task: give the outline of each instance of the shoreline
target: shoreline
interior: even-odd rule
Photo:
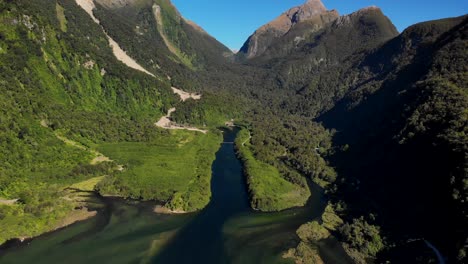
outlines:
[[[92,210],[87,206],[81,206],[80,208],[71,211],[56,223],[45,231],[33,236],[22,236],[11,238],[0,244],[0,256],[4,254],[8,250],[24,246],[36,239],[70,227],[81,222],[94,218],[102,211],[99,209]],[[151,209],[152,213],[170,215],[179,215],[193,213],[181,210],[172,210],[160,204],[161,202],[156,200],[150,201],[146,201],[135,199],[131,199],[115,195],[102,195],[94,191],[85,191],[79,190],[77,191],[91,193],[95,196],[110,200],[119,200],[126,203],[145,204],[149,207],[148,203],[152,203]],[[101,201],[103,205],[106,202]]]
[[[185,214],[192,213],[182,210],[172,210],[164,206],[160,205],[156,205],[153,210],[154,213],[160,214],[175,215],[180,214]]]
[[[0,256],[7,252],[2,252],[2,251],[19,247],[29,244],[32,241],[38,238],[72,226],[73,225],[88,220],[97,216],[98,212],[97,210],[91,210],[87,207],[83,207],[77,210],[72,210],[69,214],[59,221],[59,222],[49,229],[39,234],[32,236],[22,236],[14,238],[9,239],[6,241],[0,244]]]

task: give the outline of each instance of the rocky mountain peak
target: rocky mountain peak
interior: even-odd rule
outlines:
[[[310,19],[315,16],[323,13],[327,12],[327,9],[320,0],[309,0],[302,5],[294,7],[290,9],[274,20],[270,23],[264,26],[270,25],[274,26],[276,22],[281,22],[289,20],[288,21],[290,25],[294,24]]]
[[[321,1],[322,0],[308,0],[306,3],[301,6],[299,6],[297,12],[295,16],[296,22],[298,22],[306,20],[316,15],[326,12],[327,10],[326,8]]]
[[[330,16],[339,16],[335,10],[329,12],[321,1],[322,0],[307,0],[304,4],[290,9],[272,21],[259,28],[247,41],[241,49],[240,52],[247,55],[248,59],[254,57],[264,52],[273,41],[273,40],[282,36],[291,30],[292,27],[297,24],[304,21],[315,20],[323,16],[329,17]],[[318,24],[324,24],[323,22]]]
[[[326,8],[320,0],[309,0],[301,6],[294,7],[290,9],[271,22],[267,24],[260,28],[261,29],[273,28],[282,31],[288,31],[294,24],[310,19],[315,16],[326,12],[327,10]]]

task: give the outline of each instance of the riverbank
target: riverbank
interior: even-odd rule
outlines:
[[[244,173],[246,177],[247,186],[249,190],[251,208],[266,212],[279,211],[290,208],[304,206],[310,195],[310,191],[308,186],[301,186],[292,183],[284,179],[278,169],[271,165],[256,159],[250,147],[250,141],[251,137],[250,132],[246,129],[242,129],[239,133],[235,141],[235,145],[237,150],[237,155],[242,162],[244,167]]]
[[[91,218],[96,216],[98,212],[95,210],[90,210],[90,209],[86,207],[82,207],[82,208],[75,210],[71,211],[68,215],[57,224],[54,229],[49,231],[54,231],[71,225],[81,221],[87,220]]]
[[[211,199],[207,207],[199,212],[190,214],[174,214],[182,211],[171,211],[161,206],[155,207],[155,202],[142,202],[117,198],[102,198],[102,203],[108,204],[95,217],[28,241],[30,244],[6,251],[5,255],[0,257],[0,262],[11,263],[26,263],[36,261],[40,256],[40,263],[56,263],[66,257],[80,263],[105,262],[112,259],[113,263],[150,262],[169,263],[194,263],[217,264],[222,260],[228,260],[233,263],[251,264],[256,263],[285,263],[281,256],[283,251],[287,250],[296,240],[295,230],[302,224],[313,219],[323,212],[322,190],[316,185],[311,185],[312,195],[305,207],[300,207],[272,213],[257,212],[251,209],[241,162],[236,158],[233,144],[222,144],[217,153],[215,162],[210,163]],[[235,140],[236,131],[226,130],[224,134],[224,142],[231,142]],[[216,254],[206,254],[207,250]],[[126,173],[134,168],[130,166]],[[158,213],[163,211],[170,214]],[[183,132],[192,135],[195,133]]]
[[[156,205],[153,210],[155,213],[162,214],[182,214],[191,213],[183,210],[172,210],[164,206],[158,205]]]
[[[91,209],[91,203],[95,204],[94,196],[94,192],[82,191],[74,189],[67,189],[62,197],[58,198],[68,209],[61,209],[59,214],[43,219],[39,219],[35,222],[36,226],[34,230],[27,229],[22,231],[16,230],[12,227],[9,228],[6,233],[2,234],[4,240],[0,241],[0,248],[5,246],[8,247],[8,244],[20,242],[21,243],[26,242],[46,234],[72,226],[72,225],[92,218],[98,214],[97,209]],[[8,205],[13,210],[18,206],[23,206],[20,204],[15,203]],[[11,221],[15,221],[16,219],[12,217]]]
[[[133,199],[167,201],[166,207],[179,211],[185,211],[189,212],[202,209],[208,204],[211,194],[210,190],[211,166],[222,139],[221,133],[217,131],[205,134],[181,130],[171,130],[148,142],[134,142],[102,143],[97,146],[98,150],[121,164],[125,164],[126,170],[104,178],[97,186],[99,193],[103,195],[118,196]]]

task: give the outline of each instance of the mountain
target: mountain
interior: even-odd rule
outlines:
[[[335,11],[327,11],[321,0],[308,0],[306,3],[300,6],[292,8],[274,20],[259,28],[244,44],[239,52],[248,58],[252,58],[261,55],[271,44],[275,43],[277,39],[283,36],[297,24],[304,21],[312,20],[316,20],[314,28],[317,30],[321,28],[322,24],[326,23],[338,17],[338,13]]]
[[[467,16],[425,22],[410,27],[400,34],[379,7],[369,7],[341,17],[336,10],[328,11],[320,0],[310,0],[285,12],[273,21],[259,28],[236,55],[193,22],[186,20],[169,0],[84,0],[0,1],[0,175],[0,243],[12,238],[35,236],[55,228],[72,214],[83,213],[91,203],[78,201],[70,190],[85,187],[87,191],[139,200],[158,200],[174,211],[193,211],[203,209],[210,200],[211,164],[223,137],[217,128],[232,119],[242,129],[235,144],[244,169],[251,208],[263,211],[276,211],[304,205],[311,194],[309,183],[314,182],[325,190],[327,202],[322,216],[302,226],[286,241],[278,241],[278,248],[293,247],[287,254],[304,263],[345,255],[338,263],[393,262],[430,263],[436,261],[435,255],[422,241],[428,242],[451,262],[466,263],[466,203],[468,190],[466,185],[467,121]],[[165,117],[177,130],[158,128],[153,124]],[[183,130],[196,127],[197,131]]]
[[[467,107],[466,78],[459,76],[465,71],[466,17],[462,17],[422,23],[409,28],[399,35],[378,8],[372,7],[339,18],[319,33],[313,33],[303,46],[295,47],[293,40],[297,33],[312,27],[299,24],[269,47],[263,54],[244,63],[268,69],[277,81],[275,93],[283,95],[284,100],[271,98],[270,104],[280,111],[313,118],[329,129],[337,131],[333,138],[336,149],[327,159],[338,175],[332,200],[342,207],[344,201],[346,209],[341,215],[348,223],[338,232],[354,261],[363,262],[382,247],[379,236],[368,240],[352,233],[364,229],[370,233],[376,232],[371,223],[381,228],[381,235],[397,244],[377,256],[380,261],[389,260],[398,263],[413,259],[425,264],[434,258],[429,254],[424,254],[408,241],[424,238],[434,244],[455,262],[464,258],[463,244],[467,236],[465,211],[466,187],[462,183],[466,166],[466,117],[463,112]],[[274,147],[266,150],[263,142],[276,141],[272,145],[288,146],[293,139],[285,143],[284,137],[269,134],[253,147],[268,153],[262,155],[284,160]],[[296,148],[294,167],[313,178],[331,180],[331,174],[310,173],[305,159],[300,158],[300,152]],[[303,245],[295,251],[305,255]],[[262,120],[255,125],[266,129]],[[318,137],[312,131],[310,137]],[[367,242],[357,243],[358,239]],[[433,211],[441,213],[434,216]]]
[[[193,135],[188,132],[158,129],[154,124],[172,108],[184,104],[171,88],[196,89],[188,75],[207,66],[206,61],[225,60],[223,52],[231,52],[213,38],[184,22],[169,1],[91,1],[87,0],[69,1],[0,1],[0,15],[3,22],[0,27],[0,88],[1,92],[0,135],[0,243],[13,238],[34,236],[93,215],[87,208],[90,204],[82,200],[71,189],[91,181],[91,186],[85,189],[129,198],[173,201],[173,209],[190,211],[204,207],[209,200],[209,183],[211,163],[221,138],[218,133]],[[156,172],[169,177],[172,171],[182,168],[193,168],[185,173],[177,173],[168,179],[150,183],[146,175],[135,172],[149,165],[144,159],[116,158],[116,150],[121,148],[123,144],[138,151],[146,147],[147,154],[162,156],[158,159],[165,164],[152,165]],[[223,116],[213,107],[206,111],[214,121],[204,123],[220,125],[237,114],[232,108],[225,108],[230,116]],[[157,3],[161,6],[160,12],[165,24],[159,30],[153,9]],[[164,41],[161,30],[179,53],[174,55]],[[173,158],[185,155],[182,164],[175,162]],[[162,154],[161,149],[177,149],[181,150]],[[179,140],[188,140],[182,148],[177,147]],[[168,186],[161,190],[160,184],[165,181]],[[219,95],[216,100],[222,104],[223,96]],[[101,186],[95,186],[101,180]]]
[[[264,65],[275,68],[275,72],[279,73],[275,78],[280,82],[283,87],[289,87],[297,89],[304,89],[314,76],[313,73],[333,69],[344,69],[343,64],[355,59],[351,58],[378,46],[398,35],[398,33],[393,25],[387,17],[386,18],[379,8],[365,8],[349,15],[340,17],[325,26],[322,30],[315,32],[307,31],[312,26],[307,22],[298,25],[265,52],[263,56],[255,59],[250,63]],[[292,41],[299,37],[305,41],[297,43]],[[354,43],[354,45],[349,45],[349,43]]]
[[[343,71],[353,67],[356,62],[370,50],[377,48],[398,35],[396,28],[378,7],[368,7],[344,16],[337,16],[323,25],[323,15],[296,24],[286,33],[277,39],[260,55],[246,60],[243,54],[239,52],[236,56],[242,65],[255,67],[257,74],[267,76],[261,77],[269,86],[279,88],[278,93],[284,93],[285,99],[275,103],[278,107],[290,109],[293,113],[315,117],[320,113],[331,108],[337,100],[345,94],[349,86],[345,82],[338,84],[331,84],[330,80],[325,81],[324,76],[330,79],[337,79]],[[265,73],[257,73],[264,69]],[[304,96],[308,100],[302,100]]]
[[[106,0],[97,0],[94,12],[99,19],[106,32],[118,42],[128,54],[138,61],[153,73],[165,78],[169,75],[174,86],[190,89],[199,89],[198,84],[187,83],[188,76],[192,74],[193,70],[202,70],[223,63],[226,57],[233,55],[230,50],[191,22],[185,20],[169,0],[110,1]]]
[[[369,41],[369,38],[374,38],[373,42],[378,43],[390,39],[399,33],[388,18],[384,16],[381,10],[376,7],[370,7],[362,9],[349,15],[340,16],[336,10],[327,11],[320,0],[309,0],[304,5],[293,8],[284,13],[279,17],[256,30],[254,34],[249,37],[240,50],[238,57],[243,58],[252,59],[260,57],[265,57],[269,59],[282,56],[290,53],[296,50],[304,49],[304,45],[311,46],[314,42],[314,38],[320,38],[320,35],[333,35],[332,43],[327,43],[330,45],[341,45],[340,40],[350,36],[358,36],[352,41],[357,41],[361,44]],[[359,36],[353,33],[357,30],[365,30]],[[346,50],[350,48],[348,44],[348,47],[342,47]]]
[[[382,235],[397,244],[394,248],[386,250],[378,256],[380,260],[391,260],[397,263],[413,258],[423,263],[431,261],[431,254],[424,255],[407,241],[424,238],[430,241],[453,261],[460,261],[464,255],[463,244],[467,236],[464,226],[466,207],[464,203],[467,189],[462,183],[466,161],[465,153],[466,143],[466,118],[462,113],[466,107],[466,78],[458,76],[465,70],[466,56],[463,52],[466,41],[466,16],[417,24],[399,34],[389,19],[376,7],[369,7],[345,16],[338,17],[324,25],[322,20],[311,19],[286,27],[264,46],[262,52],[249,57],[249,48],[251,43],[275,25],[277,20],[261,28],[246,43],[239,60],[243,64],[267,70],[268,91],[277,95],[270,96],[267,103],[277,110],[274,115],[290,114],[313,118],[329,129],[337,132],[332,139],[336,148],[327,159],[338,175],[334,194],[337,204],[346,203],[347,209],[345,214],[350,226],[340,231],[349,254],[358,262],[364,259],[356,252],[373,252],[380,244],[379,240],[368,241],[368,246],[356,244],[356,240],[364,239],[350,234],[353,225],[371,230],[367,223],[373,223],[381,228]],[[278,145],[287,148],[294,139],[285,142],[284,136],[273,135],[258,137],[254,149],[261,151],[263,160],[286,159],[278,151]],[[308,162],[300,156],[298,149],[288,149],[296,154],[293,163],[303,175],[330,180],[332,173],[312,172],[305,166]],[[253,125],[265,129],[269,126],[260,121]],[[269,118],[278,122],[290,127],[288,122]],[[362,215],[368,221],[364,224],[359,220]],[[271,147],[264,146],[272,139]],[[303,247],[297,250],[305,255]],[[311,138],[318,136],[312,131]],[[441,213],[433,216],[434,210]]]
[[[406,240],[422,237],[436,244],[438,248],[448,253],[454,263],[467,235],[465,226],[467,208],[463,201],[467,198],[467,188],[462,182],[465,177],[467,140],[466,135],[467,117],[463,113],[468,106],[466,89],[468,80],[458,75],[466,70],[467,57],[465,51],[468,18],[466,16],[423,23],[410,27],[397,37],[367,55],[354,70],[356,76],[368,76],[350,88],[350,92],[331,110],[318,118],[328,127],[332,127],[340,131],[334,142],[347,145],[348,150],[333,157],[338,173],[344,177],[339,191],[363,211],[375,210],[386,223],[388,237],[396,238],[398,246],[384,254],[397,262],[405,261],[397,256],[412,248]]]

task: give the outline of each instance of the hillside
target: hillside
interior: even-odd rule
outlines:
[[[251,35],[241,48],[238,55],[249,58],[250,59],[262,55],[268,48],[292,29],[297,24],[304,21],[318,20],[318,23],[315,23],[315,31],[321,28],[322,24],[328,22],[326,21],[335,19],[339,16],[336,11],[328,12],[320,0],[309,0],[301,6],[294,7],[282,14],[274,20],[262,26]]]
[[[214,67],[224,62],[226,57],[232,54],[229,49],[189,22],[185,20],[169,0],[129,0],[124,2],[103,0],[98,0],[94,14],[99,18],[104,29],[127,51],[129,55],[141,63],[145,68],[164,79],[170,79],[171,84],[176,87],[183,87],[188,90],[199,91],[204,88],[197,82],[194,71],[200,71]]]
[[[338,229],[333,233],[344,241],[350,255],[358,262],[375,255],[383,248],[378,240],[349,234],[355,228],[372,230],[375,226],[387,245],[395,244],[377,256],[379,260],[406,261],[411,257],[423,264],[433,258],[431,251],[425,253],[407,241],[423,238],[430,241],[452,261],[461,261],[464,255],[463,245],[466,238],[465,215],[466,186],[462,183],[466,166],[466,116],[464,112],[466,108],[466,60],[466,17],[455,18],[418,24],[399,35],[378,7],[363,9],[323,25],[323,20],[311,20],[296,24],[266,47],[262,54],[250,57],[244,64],[264,68],[271,71],[265,79],[276,79],[277,83],[267,88],[274,96],[262,97],[276,115],[314,118],[333,132],[333,148],[323,155],[337,173],[325,169],[331,177],[315,172],[307,173],[307,164],[321,164],[316,162],[307,163],[298,152],[294,152],[295,166],[304,175],[308,175],[318,182],[337,180],[329,187],[331,197],[342,218],[350,224],[347,228]],[[261,160],[271,159],[284,160],[279,153],[288,140],[269,134],[252,147],[260,153],[256,157]],[[313,142],[318,135],[311,131],[307,140]],[[252,122],[253,127],[263,127],[264,121]],[[271,146],[265,142],[281,139]],[[310,147],[306,154],[315,152]],[[306,253],[303,246],[298,252]]]
[[[466,220],[465,210],[466,187],[463,182],[466,165],[466,99],[466,49],[465,17],[423,23],[410,28],[395,38],[378,43],[368,42],[367,49],[354,50],[336,57],[340,62],[305,68],[298,74],[291,70],[302,62],[313,65],[314,60],[302,58],[320,55],[320,50],[309,49],[297,60],[294,54],[271,60],[268,65],[291,65],[279,85],[279,93],[288,94],[284,101],[278,101],[278,111],[287,111],[297,116],[314,117],[328,129],[333,131],[333,147],[327,159],[336,171],[322,175],[316,172],[307,173],[307,163],[297,151],[293,155],[298,163],[293,163],[305,175],[309,175],[318,182],[337,180],[329,188],[334,207],[345,222],[344,227],[335,229],[333,233],[345,242],[349,254],[358,262],[374,257],[379,261],[390,260],[397,262],[406,261],[410,258],[419,263],[425,263],[434,259],[431,251],[424,253],[422,248],[407,242],[423,238],[430,241],[452,261],[457,262],[465,257],[463,245],[467,235],[465,226]],[[266,156],[280,158],[278,147],[268,147],[261,142],[253,148],[267,152]],[[344,50],[333,46],[324,54],[338,54]],[[326,45],[329,35],[324,35],[317,45]],[[297,250],[298,254],[306,254],[303,243]],[[312,142],[318,136],[311,131],[308,141]],[[259,57],[246,63],[264,63]],[[359,230],[370,233],[364,236],[353,234]],[[270,134],[263,142],[278,138]],[[390,247],[378,254],[384,248],[382,241]],[[357,32],[358,41],[366,40]],[[261,121],[253,126],[262,126]],[[304,153],[313,153],[312,148]]]
[[[205,188],[210,176],[211,163],[221,138],[217,132],[206,135],[194,135],[184,132],[169,132],[155,127],[154,123],[172,107],[182,103],[171,89],[171,82],[159,72],[153,73],[158,79],[137,67],[128,67],[111,47],[112,43],[101,26],[74,1],[49,1],[36,2],[24,1],[0,2],[0,11],[2,23],[0,27],[1,99],[2,110],[0,115],[1,135],[0,200],[17,202],[0,204],[0,222],[1,230],[0,241],[18,237],[31,237],[56,228],[81,205],[67,189],[75,184],[106,175],[98,190],[103,195],[109,194],[138,199],[154,199],[168,202],[171,208],[190,211],[202,208],[208,203],[210,195]],[[158,173],[152,173],[156,179],[168,176],[164,173],[182,168],[198,168],[183,174],[179,181],[169,181],[164,190],[159,190],[159,186],[144,183],[151,173],[139,173],[146,165],[146,159],[136,162],[133,158],[129,160],[114,152],[112,146],[125,145],[130,149],[137,147],[136,156],[146,153],[151,153],[153,160],[163,153],[157,146],[172,149],[180,145],[181,140],[185,145],[184,151],[189,156],[182,161],[177,159],[178,153],[171,151],[165,154],[166,162],[150,165]],[[109,157],[102,156],[97,150],[102,149]],[[135,63],[143,63],[124,54]],[[105,182],[113,182],[110,188]],[[201,181],[191,181],[193,177]]]
[[[338,196],[343,195],[360,212],[373,211],[378,215],[383,226],[387,227],[387,236],[398,241],[399,246],[385,254],[396,258],[407,247],[406,240],[423,237],[451,256],[458,256],[457,248],[461,248],[467,236],[464,226],[466,222],[466,185],[462,182],[466,175],[466,136],[467,82],[463,74],[466,70],[466,17],[461,17],[419,24],[409,28],[399,36],[368,55],[360,64],[355,74],[369,73],[369,78],[353,87],[351,92],[333,109],[319,118],[325,126],[335,128],[340,132],[335,139],[336,144],[347,146],[347,152],[339,152],[332,158],[343,180],[338,187]],[[385,62],[380,58],[389,58]],[[370,198],[374,203],[368,204]]]
[[[241,129],[234,144],[243,168],[251,208],[265,212],[275,212],[307,204],[313,182],[325,190],[327,202],[322,216],[302,226],[285,240],[275,242],[292,248],[286,254],[298,263],[318,262],[335,257],[349,263],[435,263],[437,257],[425,242],[439,250],[449,263],[466,263],[467,219],[467,129],[468,125],[467,58],[467,16],[431,21],[413,25],[400,34],[379,7],[369,7],[341,17],[337,10],[327,10],[320,0],[310,0],[285,12],[253,33],[238,54],[234,54],[193,22],[186,20],[169,0],[76,0],[0,1],[0,217],[0,244],[9,239],[32,237],[57,228],[69,222],[70,215],[83,214],[82,220],[95,214],[89,203],[76,198],[70,189],[123,198],[164,203],[168,211],[191,212],[203,209],[210,202],[212,164],[223,137],[218,129],[231,120]],[[340,249],[336,257],[330,249]]]

